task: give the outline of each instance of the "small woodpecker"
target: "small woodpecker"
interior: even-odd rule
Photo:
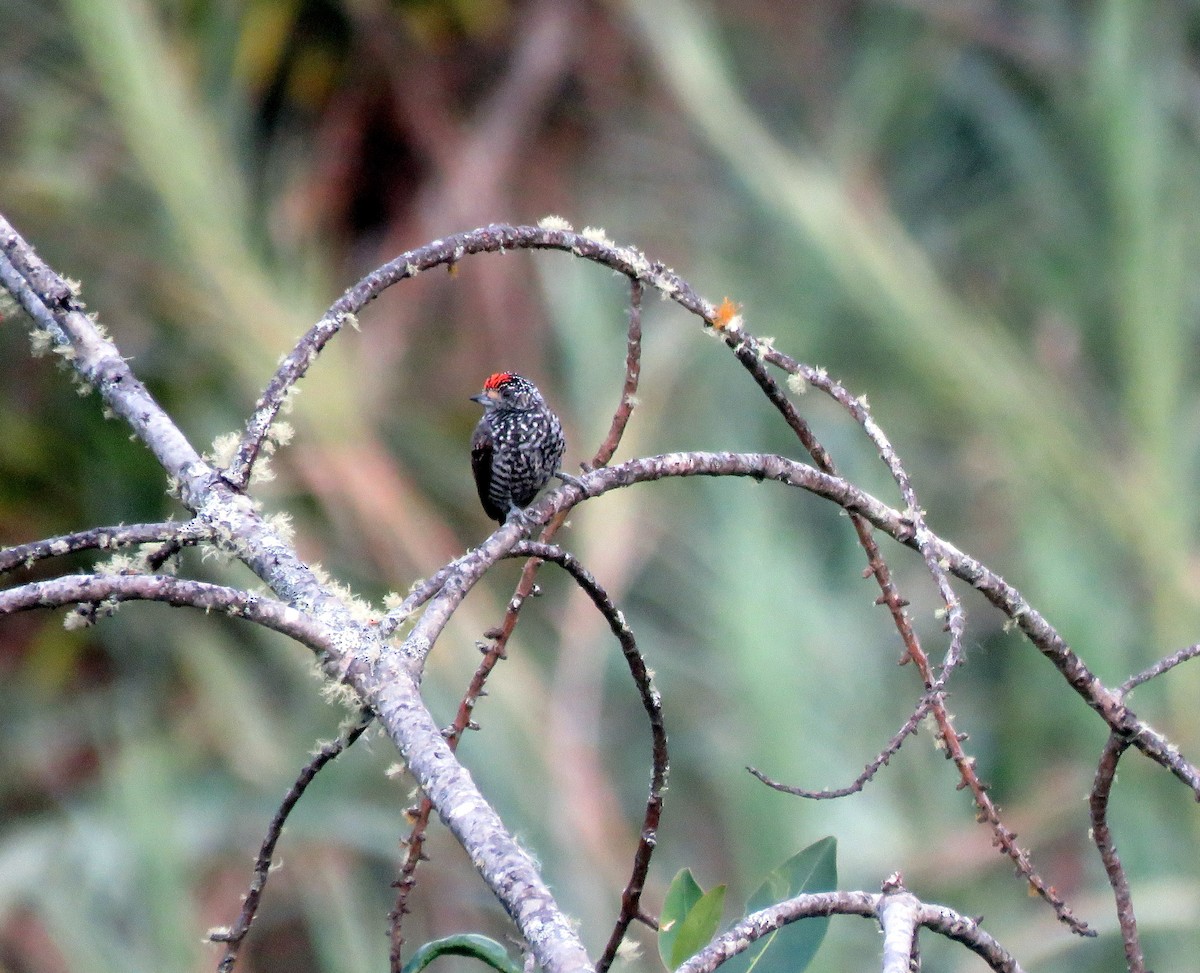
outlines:
[[[471,441],[471,463],[481,503],[488,517],[502,524],[514,514],[518,517],[552,476],[558,475],[568,482],[575,480],[558,472],[565,446],[560,420],[547,405],[537,387],[521,376],[510,372],[497,372],[486,379],[482,393],[471,398],[484,407],[484,413],[474,431]]]

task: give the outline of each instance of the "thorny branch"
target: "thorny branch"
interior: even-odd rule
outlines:
[[[1027,853],[1016,844],[1016,836],[1003,822],[975,768],[975,761],[961,746],[966,734],[959,734],[944,703],[943,688],[954,669],[962,662],[966,617],[959,600],[951,587],[946,567],[933,555],[930,541],[933,536],[926,523],[911,480],[890,441],[874,421],[863,398],[856,398],[816,368],[803,374],[845,408],[866,432],[895,479],[905,503],[905,515],[912,528],[912,542],[922,555],[943,602],[950,643],[940,675],[936,675],[905,611],[908,602],[899,595],[866,519],[851,511],[851,521],[869,562],[864,576],[874,576],[881,589],[879,602],[887,606],[906,650],[903,662],[914,661],[923,681],[926,693],[911,718],[849,787],[822,794],[826,797],[858,791],[884,766],[910,733],[914,733],[924,712],[931,709],[947,756],[955,763],[963,786],[970,790],[981,819],[992,828],[995,843],[1013,862],[1034,891],[1050,904],[1058,917],[1079,935],[1095,935],[1091,929],[1074,915],[1058,893],[1036,871]],[[745,333],[740,317],[726,301],[710,323],[787,422],[821,471],[836,476],[836,468],[828,453],[763,364],[771,344]],[[757,773],[759,779],[778,789],[785,789]],[[799,366],[787,371],[800,376]]]
[[[565,251],[612,269],[645,286],[653,287],[710,326],[718,310],[668,267],[652,262],[633,247],[615,245],[599,232],[582,235],[553,222],[538,227],[495,224],[442,239],[407,252],[369,274],[344,293],[287,357],[269,388],[283,387],[279,393],[265,395],[243,438],[247,442],[265,434],[280,406],[285,389],[303,376],[318,351],[348,320],[388,287],[432,267],[460,262],[468,254],[524,249],[551,249]],[[975,565],[970,577],[962,578],[982,592],[992,604],[1014,620],[1025,636],[1057,667],[1074,690],[1113,728],[1136,739],[1135,745],[1194,789],[1200,789],[1200,777],[1168,754],[1166,741],[1127,711],[1115,692],[1102,684],[1040,614],[1016,590],[981,565]],[[755,338],[753,346],[765,362],[798,376],[849,408],[873,440],[881,434],[861,403],[818,368],[802,364]],[[921,537],[914,546],[941,568],[936,552],[946,546]],[[913,521],[907,518],[908,532],[913,533]]]
[[[850,784],[840,788],[828,788],[812,790],[784,784],[771,778],[755,767],[746,767],[750,773],[772,789],[795,796],[817,800],[840,799],[860,792],[890,760],[899,750],[905,740],[918,731],[921,721],[934,705],[934,696],[927,694],[917,705],[913,712],[880,753],[865,767],[863,772]]]
[[[1105,817],[1117,760],[1130,746],[1169,771],[1200,798],[1200,771],[1124,702],[1129,690],[1200,653],[1193,645],[1114,690],[1104,685],[1015,587],[929,530],[907,473],[865,405],[819,369],[800,363],[746,332],[740,317],[703,299],[673,271],[595,232],[576,233],[557,220],[538,227],[494,225],[439,240],[399,256],[348,289],[284,360],[257,403],[229,469],[215,471],[190,444],[87,316],[73,289],[43,264],[6,221],[0,218],[0,281],[81,377],[154,453],[177,485],[179,498],[195,518],[188,523],[97,529],[0,551],[0,572],[76,550],[158,542],[151,569],[184,544],[213,544],[235,554],[271,588],[273,598],[202,582],[142,573],[67,576],[24,584],[0,592],[0,616],[39,607],[149,599],[225,612],[282,631],[319,652],[329,671],[351,684],[400,748],[432,808],[437,806],[526,937],[537,962],[554,971],[583,970],[590,966],[577,937],[542,883],[535,865],[516,845],[451,754],[490,670],[482,666],[459,711],[448,748],[421,701],[418,686],[423,665],[446,621],[478,578],[501,557],[553,548],[521,547],[521,529],[505,524],[477,549],[442,569],[379,626],[355,619],[241,495],[273,422],[293,389],[330,339],[384,289],[433,266],[454,264],[471,254],[522,248],[563,250],[626,275],[631,281],[631,322],[625,387],[609,440],[578,484],[557,488],[529,510],[530,523],[547,525],[543,544],[575,504],[620,487],[676,476],[746,476],[777,481],[829,499],[850,513],[874,576],[910,658],[920,670],[925,689],[913,717],[931,709],[962,777],[983,811],[990,806],[941,702],[945,680],[962,659],[965,617],[948,579],[952,575],[974,587],[1015,624],[1109,728],[1112,735],[1098,770],[1092,805],[1101,853],[1116,892],[1131,970],[1141,968],[1131,899]],[[717,331],[807,448],[816,467],[771,454],[693,453],[646,457],[607,468],[632,403],[640,366],[634,328],[644,287],[653,287]],[[878,448],[899,489],[903,507],[894,509],[845,482],[767,369],[770,364],[840,402]],[[871,531],[879,530],[920,553],[944,602],[950,645],[940,671],[935,672],[919,645]],[[690,973],[709,968],[786,914],[878,913],[881,899],[858,893],[829,893],[790,901],[750,917],[684,966]],[[919,922],[979,951],[995,970],[1017,970],[1017,965],[968,919],[921,905]],[[500,658],[539,561],[530,560],[501,630],[491,633],[492,666]],[[383,643],[401,620],[424,608],[397,652]],[[894,753],[910,730],[907,723],[861,778],[863,782]],[[617,929],[637,917],[637,906],[623,906]],[[638,863],[625,896],[640,892]],[[450,809],[471,807],[469,820]],[[998,837],[1007,833],[985,813]]]

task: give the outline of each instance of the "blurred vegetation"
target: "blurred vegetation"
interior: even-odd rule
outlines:
[[[1017,583],[1107,683],[1116,683],[1200,633],[1195,487],[1200,459],[1200,386],[1195,365],[1200,235],[1200,10],[1188,2],[948,0],[769,2],[396,0],[0,0],[0,210],[66,275],[198,447],[240,424],[281,353],[347,285],[399,251],[464,228],[558,213],[668,262],[709,298],[741,301],[750,328],[865,394],[908,465],[934,528]],[[1045,874],[1102,933],[1099,943],[1072,940],[1012,877],[926,737],[911,743],[864,795],[813,805],[766,791],[743,765],[810,787],[848,782],[900,724],[917,694],[845,522],[828,505],[763,484],[686,482],[642,488],[586,505],[563,537],[623,605],[661,684],[673,749],[672,777],[648,906],[681,866],[741,902],[770,868],[826,833],[839,838],[841,886],[872,888],[897,868],[917,894],[976,915],[1032,969],[1122,970],[1109,893],[1088,838],[1085,799],[1104,732],[1048,665],[969,596],[971,659],[950,701],[1008,820]],[[207,970],[217,961],[202,932],[232,919],[270,812],[316,742],[333,734],[343,711],[324,701],[304,651],[244,626],[156,606],[129,606],[93,630],[70,633],[51,615],[10,619],[0,630],[0,968],[15,970]],[[569,423],[571,463],[591,454],[618,398],[625,328],[623,282],[557,254],[482,257],[394,288],[326,351],[296,403],[297,437],[260,496],[295,516],[301,551],[371,598],[402,589],[487,533],[466,468],[479,381],[502,365],[534,376]],[[648,774],[648,733],[604,627],[567,583],[547,573],[462,755],[598,950],[628,867]],[[290,825],[245,962],[247,971],[379,971],[409,784],[384,777],[395,752],[379,742],[358,746],[321,775]],[[31,364],[21,318],[0,323],[0,543],[176,513],[155,464],[44,358]],[[624,455],[688,448],[796,449],[726,352],[668,304],[647,305],[643,386]],[[1200,913],[1196,806],[1176,782],[1127,758],[1112,811],[1153,966],[1190,967]],[[460,930],[504,936],[506,923],[451,842],[435,829],[408,928],[409,944]],[[496,621],[519,568],[510,564],[473,595],[435,654],[426,685],[437,715],[447,720],[477,656],[472,641]],[[1136,709],[1196,756],[1200,670],[1184,667],[1136,694]],[[891,501],[894,494],[869,445],[846,418],[812,394],[801,403],[847,475]],[[834,922],[812,970],[868,968],[879,941],[867,923]],[[942,644],[919,562],[885,547],[933,654]],[[956,948],[926,945],[927,969],[977,969]],[[231,566],[188,562],[198,575],[246,583]]]

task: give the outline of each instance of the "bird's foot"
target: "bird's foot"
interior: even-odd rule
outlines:
[[[505,524],[511,523],[515,523],[524,530],[527,530],[534,526],[534,521],[530,518],[525,510],[513,504],[510,508],[505,520]]]
[[[577,477],[557,469],[552,475],[567,484],[577,488],[586,495],[586,489],[582,481]]]

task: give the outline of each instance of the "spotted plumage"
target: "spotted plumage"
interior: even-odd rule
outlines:
[[[501,523],[530,504],[540,489],[558,472],[565,446],[561,425],[535,386],[525,378],[510,372],[498,372],[486,379],[482,393],[472,399],[484,406],[484,413],[474,431],[471,442],[471,462],[480,499],[487,516]]]

